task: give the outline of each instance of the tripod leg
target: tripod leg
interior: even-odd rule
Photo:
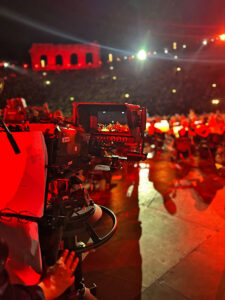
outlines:
[[[77,267],[75,271],[75,289],[77,290],[81,290],[85,288],[83,281],[82,266],[82,254],[78,254],[79,262]]]

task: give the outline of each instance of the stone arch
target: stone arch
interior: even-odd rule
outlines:
[[[91,63],[92,65],[93,61],[93,54],[89,52],[90,53],[86,53],[86,64]]]
[[[102,62],[100,56],[100,47],[96,41],[91,44],[58,44],[56,45],[48,43],[49,44],[33,44],[30,50],[29,50],[31,57],[32,66],[35,71],[52,70],[64,70],[62,69],[70,70],[90,68],[97,68],[101,67]],[[58,54],[62,56],[62,62],[61,58],[57,58]]]
[[[55,60],[56,66],[62,66],[63,64],[63,56],[61,54],[57,54],[59,55],[56,55]]]
[[[70,57],[71,66],[72,65],[77,65],[78,63],[78,57],[76,53],[72,53]]]

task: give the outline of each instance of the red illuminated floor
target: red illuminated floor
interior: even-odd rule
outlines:
[[[157,159],[149,159],[144,163],[140,163],[138,168],[129,167],[122,179],[115,177],[113,183],[118,184],[109,191],[95,192],[92,196],[96,203],[107,206],[114,211],[118,219],[118,227],[117,231],[111,240],[97,249],[95,253],[90,253],[83,263],[84,275],[87,284],[94,282],[98,285],[98,300],[110,300],[121,299],[125,300],[170,299],[194,299],[198,300],[215,299],[225,299],[225,178],[221,177],[208,161],[195,160],[190,164],[183,165],[171,163],[167,154],[163,154]]]

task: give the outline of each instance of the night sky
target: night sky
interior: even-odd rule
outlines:
[[[152,47],[159,45],[165,46],[169,41],[178,40],[189,40],[200,39],[215,34],[219,34],[225,32],[225,0],[127,0],[42,0],[36,1],[28,0],[0,0],[0,34],[1,40],[0,55],[0,59],[8,58],[12,60],[25,61],[28,59],[28,50],[32,43],[63,43],[90,42],[97,40],[104,48],[111,47],[127,53],[138,50],[141,46]]]

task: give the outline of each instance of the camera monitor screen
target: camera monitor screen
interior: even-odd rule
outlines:
[[[129,132],[129,128],[127,122],[127,116],[125,111],[113,111],[102,110],[97,112],[97,128],[98,132],[112,132],[116,133],[125,132]]]
[[[92,131],[92,133],[96,132],[97,133],[129,133],[129,130],[127,114],[127,109],[126,105],[122,104],[80,104],[77,106],[78,120],[78,124],[82,126],[83,129],[87,132]]]

